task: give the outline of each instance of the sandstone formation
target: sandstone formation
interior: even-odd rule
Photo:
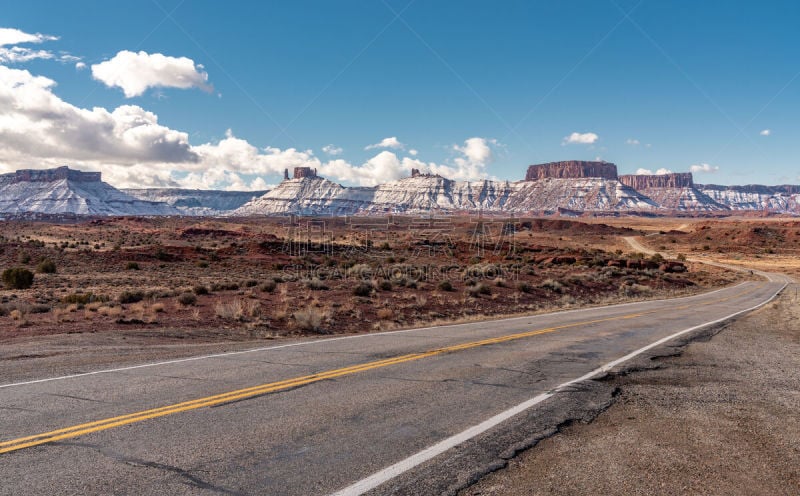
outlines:
[[[45,183],[63,180],[67,180],[75,182],[101,182],[101,172],[84,172],[72,169],[66,166],[62,166],[54,169],[32,170],[18,170],[12,173],[0,175],[0,185],[4,185],[25,182],[41,182]]]
[[[592,161],[563,161],[532,165],[528,168],[525,181],[534,181],[547,178],[556,178],[560,179],[567,178],[602,178],[612,180],[617,180],[617,169],[616,165],[612,163]]]
[[[294,167],[293,177],[294,179],[311,178],[317,177],[317,173],[316,169],[313,169],[309,167]]]
[[[668,173],[670,174],[648,175],[623,175],[619,176],[619,181],[624,184],[634,189],[639,190],[654,188],[689,188],[694,186],[692,173]]]

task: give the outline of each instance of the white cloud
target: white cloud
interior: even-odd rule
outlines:
[[[87,65],[83,62],[77,62],[75,65],[76,70],[85,70],[87,67]]]
[[[600,138],[597,134],[590,132],[585,133],[581,133],[573,132],[568,136],[563,138],[562,145],[571,144],[593,144]]]
[[[485,167],[493,160],[493,147],[501,146],[496,140],[474,137],[451,148],[458,155],[446,164],[427,163],[412,157],[400,157],[393,151],[383,150],[358,166],[339,158],[324,162],[310,150],[267,148],[259,148],[227,131],[220,141],[191,145],[187,133],[169,128],[159,123],[158,116],[138,106],[124,105],[111,110],[99,107],[84,109],[64,101],[53,93],[56,82],[50,79],[33,75],[29,71],[0,66],[0,171],[11,171],[22,168],[47,168],[66,164],[79,169],[101,171],[105,180],[117,187],[178,187],[251,190],[265,189],[265,178],[282,176],[284,169],[305,166],[318,169],[320,174],[335,181],[368,186],[409,176],[412,167],[460,180],[475,180],[489,177]]]
[[[91,66],[93,77],[107,86],[121,88],[127,98],[140,96],[150,88],[163,87],[186,89],[191,88],[198,88],[209,92],[214,89],[208,83],[208,74],[203,70],[203,66],[186,57],[170,57],[159,53],[149,54],[143,51],[136,53],[125,50],[118,53],[111,59]]]
[[[650,169],[640,168],[634,173],[637,175],[661,175],[670,174],[674,172],[670,169],[664,168],[659,168],[654,172]]]
[[[18,29],[12,28],[0,28],[0,46],[5,46],[29,43],[41,43],[47,41],[55,41],[59,39],[58,37],[39,33],[33,34],[26,33]]]
[[[761,133],[758,133],[762,136],[770,136],[771,134],[771,130],[769,129],[765,129],[759,132]]]
[[[323,147],[322,151],[327,154],[333,156],[341,155],[344,151],[343,148],[335,146],[336,145],[330,144]]]
[[[406,146],[396,138],[398,137],[389,137],[385,138],[378,143],[369,145],[363,149],[367,150],[382,148],[402,149]]]
[[[714,173],[718,171],[720,167],[711,165],[706,163],[701,163],[703,164],[693,165],[690,166],[690,172],[695,173]]]
[[[418,150],[414,149],[409,149],[411,150],[408,150],[409,155],[413,156],[417,156],[418,154]]]
[[[638,139],[628,138],[625,143],[632,146],[636,146],[640,145],[640,141]]]
[[[32,34],[24,32],[18,29],[10,28],[0,28],[0,63],[14,64],[26,62],[37,59],[54,59],[63,62],[72,62],[80,59],[65,52],[61,52],[57,55],[50,51],[46,50],[23,47],[16,45],[33,43],[37,44],[49,41],[54,41],[59,39],[58,37],[39,33]]]

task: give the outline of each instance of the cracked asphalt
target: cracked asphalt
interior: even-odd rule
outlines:
[[[538,329],[550,329],[547,333],[353,371],[310,383],[126,424],[0,455],[0,494],[264,494],[287,495],[327,494],[348,485],[509,408],[675,332],[720,318],[762,302],[781,287],[780,283],[750,282],[717,292],[678,300],[647,302],[487,322],[299,343],[283,347],[27,384],[0,384],[0,441],[8,441],[59,429],[291,378]],[[601,380],[576,383],[538,406],[373,490],[375,494],[452,494],[505,463],[508,458],[576,419],[589,419],[610,405],[616,392]]]

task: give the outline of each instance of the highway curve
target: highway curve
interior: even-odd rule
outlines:
[[[514,419],[537,414],[557,399],[588,386],[590,378],[652,346],[764,304],[785,286],[784,278],[772,275],[768,281],[749,282],[702,295],[468,324],[313,340],[246,351],[16,383],[0,384],[0,494],[271,494],[280,495],[387,493],[407,493],[416,476],[423,485],[413,492],[439,494],[483,469],[459,454],[482,445],[492,459],[511,447],[504,440],[526,435]],[[427,474],[425,467],[435,466],[436,477]]]

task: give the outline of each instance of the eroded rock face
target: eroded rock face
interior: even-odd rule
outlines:
[[[548,178],[603,178],[613,180],[617,180],[617,168],[615,164],[606,162],[584,161],[564,161],[560,162],[554,162],[529,166],[526,175],[526,181],[533,181]]]
[[[296,179],[309,178],[313,178],[317,177],[317,173],[316,169],[313,169],[309,167],[295,167],[293,173],[293,178]]]
[[[0,184],[12,184],[26,182],[38,182],[47,183],[62,180],[67,180],[75,182],[101,182],[101,172],[84,172],[72,169],[66,166],[56,168],[37,170],[18,170],[12,173],[0,175]]]
[[[692,173],[669,173],[671,174],[647,175],[623,175],[619,176],[619,181],[624,184],[636,190],[642,190],[654,188],[688,188],[694,186]]]

